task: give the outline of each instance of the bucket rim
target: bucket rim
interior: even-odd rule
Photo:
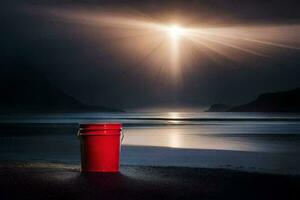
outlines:
[[[79,125],[79,129],[80,131],[83,130],[96,130],[94,131],[98,130],[100,131],[103,130],[122,130],[122,124],[117,122],[106,122],[102,123],[82,123]]]

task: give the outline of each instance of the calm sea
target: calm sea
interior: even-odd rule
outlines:
[[[19,160],[45,162],[57,162],[79,164],[79,142],[76,135],[79,123],[96,122],[119,122],[123,123],[124,140],[122,142],[122,164],[131,164],[204,167],[215,167],[257,169],[267,169],[264,171],[279,171],[295,173],[300,172],[300,114],[278,113],[203,113],[181,112],[166,112],[162,113],[79,113],[57,114],[34,114],[0,115],[0,161]]]

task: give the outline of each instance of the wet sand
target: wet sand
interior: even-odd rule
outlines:
[[[242,172],[235,170],[215,169],[172,167],[123,166],[121,166],[120,173],[114,174],[80,174],[79,165],[74,165],[24,162],[14,163],[10,162],[0,164],[0,200],[17,199],[120,199],[265,199],[300,199],[300,176],[280,175]]]

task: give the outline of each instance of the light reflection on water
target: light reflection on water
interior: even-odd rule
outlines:
[[[236,168],[241,169],[241,166],[248,170],[261,170],[265,172],[288,172],[300,174],[300,114],[234,113],[114,113],[68,113],[70,114],[18,115],[0,116],[0,162],[4,160],[20,160],[44,162],[66,163],[79,165],[80,161],[79,141],[77,135],[78,123],[117,121],[123,123],[124,140],[121,155],[121,164],[144,165],[177,166],[227,168]],[[52,177],[56,180],[72,180],[73,176]]]
[[[300,142],[299,137],[290,138],[290,137],[285,138],[285,137],[281,135],[269,136],[261,134],[252,136],[247,134],[207,134],[207,130],[201,130],[200,126],[189,127],[183,126],[185,127],[162,127],[140,128],[132,128],[124,129],[125,138],[124,139],[123,144],[127,145],[144,146],[170,147],[173,148],[198,149],[207,149],[228,150],[251,151],[271,152],[276,151],[296,151],[300,150],[299,146]]]
[[[32,115],[27,114],[3,116],[0,115],[0,123],[9,123],[14,124],[5,132],[9,131],[10,138],[1,137],[2,150],[6,151],[13,146],[8,143],[15,143],[23,148],[30,149],[38,145],[37,140],[45,146],[49,146],[49,152],[54,151],[50,149],[60,142],[65,149],[65,145],[74,146],[74,140],[77,140],[76,135],[76,124],[88,122],[118,121],[123,123],[124,127],[123,131],[125,135],[123,143],[124,145],[166,147],[188,149],[207,149],[230,150],[248,151],[269,152],[300,152],[300,114],[272,113],[185,113],[170,112],[168,113],[80,113]],[[14,134],[17,134],[19,139],[13,139]],[[11,132],[10,128],[16,129]],[[43,146],[38,149],[45,149]],[[23,139],[19,138],[23,135]],[[18,129],[16,125],[20,126]]]
[[[218,113],[206,112],[154,112],[144,113],[140,112],[118,113],[91,113],[87,112],[85,113],[56,113],[34,114],[12,114],[8,115],[4,114],[0,115],[0,123],[47,123],[71,123],[90,122],[113,121],[118,121],[122,123],[129,124],[149,124],[147,125],[156,124],[199,124],[227,122],[235,121],[242,122],[246,122],[248,121],[253,122],[257,122],[266,121],[272,123],[272,122],[289,121],[298,123],[300,120],[300,114],[290,113],[238,113],[222,112]]]

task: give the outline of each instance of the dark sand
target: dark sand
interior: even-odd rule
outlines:
[[[54,164],[22,163],[2,163],[0,166],[0,200],[17,199],[40,199],[44,200],[49,199],[105,199],[109,200],[114,199],[242,199],[284,199],[300,199],[300,176],[294,176],[265,174],[241,172],[231,170],[213,169],[189,168],[167,167],[154,167],[122,166],[120,173],[114,174],[81,174],[78,166]]]

